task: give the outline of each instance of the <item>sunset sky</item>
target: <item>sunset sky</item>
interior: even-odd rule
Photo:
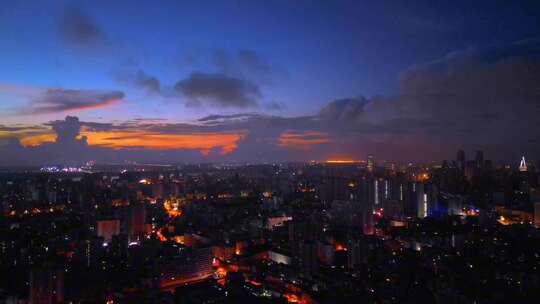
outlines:
[[[454,158],[456,150],[485,150],[486,157],[498,160],[519,160],[521,155],[538,155],[540,151],[540,27],[540,4],[535,1],[152,1],[1,1],[0,18],[0,164],[38,164],[93,160],[113,162],[125,160],[170,162],[323,160],[332,158],[363,159],[371,152],[381,159],[427,161]]]

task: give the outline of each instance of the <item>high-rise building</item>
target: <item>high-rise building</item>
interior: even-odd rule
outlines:
[[[152,196],[157,199],[163,199],[164,197],[164,184],[160,181],[158,182],[153,184],[152,187]]]
[[[103,220],[97,221],[97,234],[99,237],[103,237],[106,242],[110,242],[111,241],[113,236],[118,235],[120,232],[120,220],[116,219],[111,219],[113,220]]]
[[[129,210],[127,226],[128,230],[128,234],[131,240],[136,239],[137,236],[139,236],[145,232],[146,214],[146,209],[144,204],[138,203],[140,204],[135,204],[130,206]]]
[[[534,206],[534,219],[535,227],[540,229],[540,202],[536,202]]]
[[[368,154],[367,159],[367,168],[369,172],[373,172],[375,167],[375,162],[374,155],[372,154]]]
[[[302,242],[301,247],[301,253],[302,251],[301,259],[301,263],[302,275],[306,278],[311,279],[318,271],[318,256],[317,243],[312,241],[308,241],[306,242]]]
[[[478,169],[482,169],[484,166],[484,158],[483,151],[479,150],[477,151],[476,152],[476,159],[475,157],[476,164],[476,168]]]
[[[90,268],[94,265],[99,258],[103,252],[104,244],[103,239],[99,237],[94,237],[84,240],[81,244],[81,251],[84,255],[86,266]]]
[[[353,269],[365,262],[367,258],[367,249],[365,245],[362,241],[355,239],[349,241],[347,247],[348,248],[347,253],[347,264],[349,269]]]
[[[466,160],[465,156],[465,152],[463,150],[459,150],[457,153],[457,165],[458,169],[462,170],[462,172],[465,168]]]
[[[417,204],[417,218],[424,218],[432,214],[432,195],[433,197],[432,190],[429,184],[421,183],[416,184]]]
[[[161,274],[160,279],[160,284],[162,288],[183,284],[187,282],[199,280],[209,277],[213,273],[212,264],[213,258],[212,247],[203,247],[201,248],[194,248],[190,249],[186,248],[180,251],[179,255],[171,259],[162,261],[160,265]]]
[[[335,250],[334,245],[327,243],[318,241],[318,257],[321,263],[325,265],[330,266],[334,265],[335,261]]]
[[[61,303],[64,299],[64,279],[63,275],[64,273],[63,269],[52,264],[46,264],[40,267],[33,268],[30,273],[30,288],[29,303],[31,304],[35,303],[44,304]]]

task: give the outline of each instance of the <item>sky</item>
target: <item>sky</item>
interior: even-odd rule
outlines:
[[[140,162],[300,161],[336,159],[364,159],[369,152],[379,159],[402,161],[431,161],[455,158],[457,149],[465,149],[470,157],[477,150],[484,150],[487,158],[519,162],[521,155],[535,159],[540,153],[540,131],[537,125],[540,111],[540,5],[538,1],[119,1],[0,1],[0,165],[36,165],[93,160],[105,162],[135,161]]]

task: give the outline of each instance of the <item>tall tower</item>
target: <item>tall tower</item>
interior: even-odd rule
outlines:
[[[374,171],[375,163],[374,155],[372,154],[368,154],[367,159],[367,168],[369,172],[373,172]]]
[[[519,166],[519,171],[522,172],[527,172],[527,166],[526,161],[524,156],[523,155]]]

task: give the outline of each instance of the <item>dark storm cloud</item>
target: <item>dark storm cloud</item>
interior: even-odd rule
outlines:
[[[395,97],[374,99],[365,105],[362,113],[358,116],[357,123],[368,123],[385,136],[394,139],[405,134],[416,137],[414,144],[420,144],[419,140],[423,141],[422,145],[428,146],[431,142],[430,154],[436,155],[442,151],[462,147],[472,149],[483,149],[500,158],[515,157],[524,151],[531,154],[540,152],[540,146],[532,140],[540,136],[540,131],[534,125],[540,114],[540,41],[536,39],[518,42],[508,45],[476,50],[472,49],[452,53],[430,64],[412,69],[402,76],[399,93]]]
[[[175,90],[189,99],[188,105],[199,105],[204,103],[208,103],[223,107],[238,107],[240,108],[254,106],[257,104],[258,99],[262,97],[259,87],[255,84],[247,80],[233,77],[218,73],[192,73],[189,77],[176,83]]]
[[[215,121],[223,128],[245,128],[251,131],[243,143],[256,150],[259,141],[270,142],[288,129],[299,134],[305,134],[304,139],[308,142],[310,132],[322,132],[334,140],[332,145],[315,145],[311,151],[314,155],[359,153],[358,158],[374,152],[382,158],[408,160],[422,160],[452,157],[457,147],[471,150],[482,149],[494,159],[514,159],[522,153],[533,155],[540,153],[540,130],[535,126],[540,114],[540,40],[530,39],[505,46],[483,49],[470,49],[453,53],[429,64],[409,70],[402,76],[399,92],[394,96],[369,99],[361,97],[334,100],[315,115],[302,117],[246,116],[241,119],[235,116],[220,116],[208,121]],[[398,156],[391,151],[401,151]],[[239,151],[245,148],[240,144]]]
[[[67,116],[65,120],[53,121],[44,125],[51,128],[56,137],[53,141],[47,141],[35,146],[23,146],[24,137],[19,138],[13,137],[7,138],[7,145],[2,146],[0,141],[0,164],[11,166],[18,165],[66,164],[75,161],[81,161],[93,159],[93,156],[97,153],[102,153],[105,151],[98,151],[88,146],[86,137],[80,136],[80,132],[82,124],[77,117]]]
[[[58,32],[61,38],[68,43],[78,46],[90,47],[97,46],[106,42],[107,39],[105,34],[89,15],[85,14],[80,8],[74,7],[70,7],[65,10],[58,20]]]
[[[56,134],[56,143],[61,144],[70,144],[76,141],[76,139],[80,132],[81,124],[78,118],[71,116],[67,116],[65,120],[54,121],[49,124],[52,128]]]
[[[47,89],[43,94],[31,102],[30,106],[18,112],[20,115],[34,114],[53,113],[57,112],[78,111],[88,109],[100,108],[109,106],[119,101],[124,98],[124,93],[119,91],[85,90],[59,89]]]
[[[268,79],[275,74],[275,70],[262,56],[251,50],[242,50],[235,52],[220,50],[206,50],[196,54],[183,54],[189,56],[191,64],[182,65],[182,69],[191,68],[192,72],[186,78],[177,80],[172,85],[141,68],[141,64],[131,60],[113,70],[113,75],[117,81],[158,95],[167,99],[173,98],[180,95],[187,97],[186,106],[194,106],[209,104],[221,107],[237,107],[258,106],[271,110],[280,110],[286,107],[283,103],[273,102],[262,103],[262,95],[261,84],[268,84]],[[211,71],[206,71],[209,67]]]

